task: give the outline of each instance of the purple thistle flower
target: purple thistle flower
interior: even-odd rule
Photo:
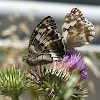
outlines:
[[[80,79],[81,80],[86,80],[88,75],[87,74],[86,68],[85,68],[83,60],[82,62],[82,57],[81,59],[80,52],[79,54],[76,50],[72,49],[68,49],[65,55],[61,61],[55,64],[56,68],[61,69],[66,72],[68,72],[68,71],[72,73],[74,73],[77,69],[79,71],[81,76]]]
[[[86,69],[84,69],[80,71],[81,76],[80,80],[83,80],[87,78],[88,77]]]

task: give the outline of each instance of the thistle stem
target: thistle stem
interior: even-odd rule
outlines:
[[[12,100],[20,100],[18,96],[16,95],[14,95],[10,98],[12,98]]]

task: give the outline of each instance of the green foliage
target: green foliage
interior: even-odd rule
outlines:
[[[75,72],[71,78],[70,78],[68,82],[65,82],[67,83],[63,86],[62,86],[61,90],[63,91],[60,93],[59,92],[59,96],[58,100],[67,100],[71,98],[72,94],[74,94],[74,87],[73,87],[75,83],[77,83],[79,79],[79,73],[77,71],[76,74]],[[72,100],[74,100],[73,98]]]

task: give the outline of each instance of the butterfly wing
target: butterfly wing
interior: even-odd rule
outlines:
[[[48,63],[50,63],[56,60],[58,61],[64,54],[64,46],[62,42],[62,38],[58,32],[57,31],[57,27],[54,19],[50,16],[47,17],[40,22],[35,29],[32,34],[29,42],[28,52],[27,56],[23,57],[23,61],[24,59],[28,64],[32,66],[35,65],[39,65],[40,63],[40,65]]]
[[[63,36],[66,43],[66,44],[71,46],[72,47],[78,47],[83,46],[83,45],[88,43],[93,39],[94,39],[95,34],[94,27],[90,21],[89,23],[88,19],[87,21],[85,17],[83,17],[83,15],[79,9],[75,8],[74,7],[71,11],[71,13],[68,13],[65,17],[62,27],[62,36]]]

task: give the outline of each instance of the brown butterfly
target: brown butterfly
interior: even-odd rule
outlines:
[[[94,38],[95,34],[94,27],[91,23],[92,22],[87,21],[85,17],[83,17],[83,15],[79,9],[75,8],[73,8],[70,13],[67,14],[64,20],[62,27],[62,34],[60,35],[61,34],[57,31],[57,27],[54,19],[50,16],[47,17],[42,20],[37,26],[33,32],[31,36],[28,49],[28,53],[27,55],[23,57],[23,61],[26,61],[30,66],[41,65],[51,63],[54,61],[58,61],[61,60],[61,59],[65,53],[67,48],[71,48],[78,47],[82,46],[88,43]]]

